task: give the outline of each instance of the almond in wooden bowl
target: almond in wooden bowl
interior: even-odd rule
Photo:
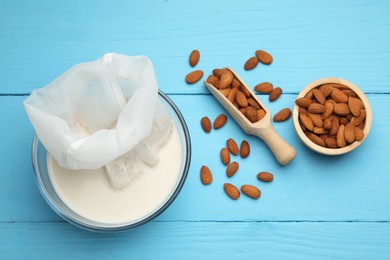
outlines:
[[[319,153],[327,155],[338,155],[347,153],[358,147],[365,139],[369,134],[372,124],[372,112],[371,107],[367,98],[361,90],[354,84],[346,80],[338,78],[325,78],[315,81],[307,85],[299,94],[295,102],[293,110],[293,120],[296,131],[303,143],[311,149]]]

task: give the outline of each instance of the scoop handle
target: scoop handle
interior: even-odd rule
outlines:
[[[279,163],[283,165],[285,165],[289,163],[296,155],[296,150],[289,144],[275,131],[275,130],[271,123],[267,128],[258,129],[258,130],[253,133],[255,135],[262,139],[268,146],[269,147]]]

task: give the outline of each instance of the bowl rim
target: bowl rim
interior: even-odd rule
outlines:
[[[358,88],[355,84],[347,80],[340,78],[321,78],[310,83],[303,88],[296,98],[297,99],[303,97],[311,90],[323,84],[328,83],[336,83],[341,84],[346,86],[356,93],[357,95],[362,101],[365,107],[366,112],[366,116],[364,128],[363,127],[364,136],[362,140],[353,142],[353,143],[342,148],[329,148],[323,147],[312,142],[304,133],[299,123],[298,114],[298,106],[294,101],[293,114],[293,121],[296,132],[303,143],[312,150],[325,155],[339,155],[347,153],[355,149],[362,144],[367,137],[371,129],[372,125],[372,110],[369,102],[366,96],[363,91]]]
[[[32,141],[31,153],[32,165],[34,172],[35,180],[41,194],[47,203],[55,213],[68,222],[80,228],[90,231],[108,233],[123,232],[140,226],[149,222],[163,213],[173,202],[177,197],[183,187],[188,175],[191,161],[191,140],[187,124],[182,114],[176,105],[166,94],[159,90],[158,95],[168,103],[176,115],[182,127],[185,145],[185,154],[183,172],[174,190],[161,206],[156,208],[156,211],[144,218],[142,218],[138,221],[123,225],[105,226],[91,225],[93,224],[86,223],[72,217],[65,213],[61,209],[53,199],[47,190],[40,174],[37,152],[39,145],[43,146],[35,131]],[[47,152],[44,146],[43,149]]]

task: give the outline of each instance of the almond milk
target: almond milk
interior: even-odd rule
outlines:
[[[71,170],[60,167],[50,155],[48,157],[48,170],[51,181],[55,190],[64,203],[75,212],[81,216],[90,220],[109,225],[130,224],[136,222],[149,216],[158,210],[169,199],[179,183],[183,170],[182,147],[180,137],[175,125],[173,123],[173,129],[168,141],[160,148],[159,153],[160,158],[157,164],[152,167],[142,163],[142,174],[123,190],[116,190],[111,187],[106,176],[103,168],[95,170]]]

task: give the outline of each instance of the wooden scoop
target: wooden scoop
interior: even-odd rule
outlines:
[[[279,136],[275,130],[271,123],[271,113],[239,76],[230,68],[224,68],[231,71],[234,76],[249,92],[252,96],[260,105],[266,112],[265,116],[261,120],[254,123],[250,122],[241,112],[237,107],[236,107],[214,86],[205,81],[205,85],[214,96],[223,106],[234,119],[247,134],[258,136],[260,138],[266,143],[273,153],[277,160],[280,164],[285,165],[291,161],[296,155],[295,149]]]

